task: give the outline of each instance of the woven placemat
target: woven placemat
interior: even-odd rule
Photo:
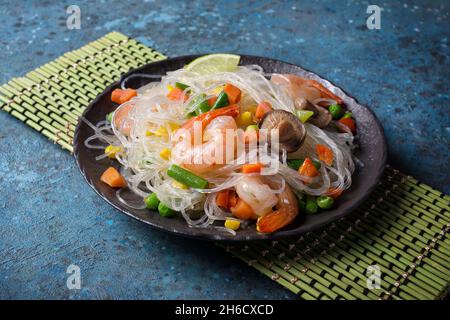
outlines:
[[[36,69],[22,77],[13,79],[6,84],[0,87],[0,108],[17,118],[69,151],[73,151],[72,142],[75,127],[79,117],[90,102],[109,85],[118,80],[123,73],[147,63],[164,59],[164,55],[118,32],[113,32],[77,50],[67,53],[53,61]]]
[[[308,233],[294,240],[263,242],[239,245],[219,245],[303,299],[438,299],[447,292],[450,281],[450,240],[448,235],[450,228],[450,197],[388,166],[381,182],[367,201],[357,210],[344,218],[317,231]],[[73,131],[84,108],[107,86],[120,78],[121,74],[149,62],[165,59],[164,55],[117,32],[113,32],[77,50],[65,54],[61,57],[19,78],[15,78],[0,88],[0,108],[24,122],[67,150],[72,151]],[[379,269],[380,281],[375,280]]]

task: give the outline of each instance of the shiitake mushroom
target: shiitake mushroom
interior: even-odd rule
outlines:
[[[293,152],[299,149],[302,145],[306,137],[306,129],[302,122],[293,114],[289,112],[282,110],[272,110],[264,115],[264,116],[259,123],[259,128],[264,129],[268,131],[275,129],[279,130],[279,150],[285,149],[287,153]]]
[[[304,98],[298,98],[294,100],[296,110],[306,110],[311,111],[315,114],[308,119],[308,122],[320,128],[323,128],[329,125],[332,120],[332,116],[330,112],[326,109],[322,107],[317,107]]]

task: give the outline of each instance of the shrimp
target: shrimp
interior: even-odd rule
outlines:
[[[246,176],[238,181],[235,187],[237,195],[243,200],[253,209],[254,213],[258,216],[262,216],[270,212],[274,206],[278,203],[278,199],[276,195],[272,192],[271,188],[262,180],[261,176]]]
[[[192,142],[194,138],[194,124],[199,123],[203,134],[203,132],[208,124],[214,119],[220,116],[227,116],[236,117],[239,113],[239,107],[236,105],[230,105],[232,106],[225,107],[207,112],[200,115],[192,118],[185,123],[185,124],[180,128],[186,130],[190,133]]]
[[[264,233],[271,233],[276,231],[280,229],[293,222],[298,215],[299,211],[298,202],[295,195],[287,183],[284,190],[279,194],[278,199],[278,203],[276,206],[276,210],[264,215],[257,220],[257,231]]]
[[[125,104],[120,107],[115,111],[113,119],[114,123],[114,126],[119,129],[119,131],[123,133],[125,135],[129,136],[132,128],[133,124],[132,120],[130,120],[129,115],[134,105],[130,104]]]
[[[271,188],[279,188],[280,186],[275,182],[261,176],[250,176],[240,179],[235,188],[238,196],[250,206],[258,217],[257,222],[257,231],[264,233],[272,233],[282,228],[291,223],[298,216],[299,210],[298,203],[295,195],[287,183],[284,189],[280,194],[275,194]],[[274,206],[276,210],[272,211]]]
[[[172,161],[195,173],[200,174],[208,172],[217,169],[223,164],[234,159],[235,151],[234,146],[237,144],[233,144],[233,149],[228,148],[226,130],[236,130],[237,126],[235,120],[230,116],[218,116],[210,121],[206,126],[202,136],[202,143],[193,145],[192,141],[189,137],[188,131],[183,131],[184,135],[182,139],[175,143],[172,152]]]
[[[320,83],[314,80],[303,78],[299,76],[288,74],[273,74],[271,78],[271,82],[280,85],[286,86],[287,92],[292,98],[294,100],[298,98],[303,98],[307,100],[312,103],[319,99],[326,99],[335,100],[339,104],[343,104],[343,100],[325,87]]]

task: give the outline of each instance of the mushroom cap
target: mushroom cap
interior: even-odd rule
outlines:
[[[323,128],[329,125],[329,124],[332,120],[332,118],[331,114],[326,108],[322,107],[317,107],[304,98],[298,98],[294,101],[296,109],[301,110],[308,110],[314,112],[314,115],[308,120],[311,124],[315,125],[320,128]]]
[[[306,137],[306,130],[305,126],[301,122],[295,115],[287,111],[281,110],[272,110],[264,115],[259,124],[260,129],[264,129],[270,132],[270,130],[277,129],[279,130],[279,150],[285,149],[287,153],[293,152],[299,149],[302,145]]]

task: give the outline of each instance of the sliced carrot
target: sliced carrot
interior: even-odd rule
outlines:
[[[338,188],[334,188],[332,187],[330,188],[329,188],[326,194],[334,199],[338,198],[343,192],[343,190]]]
[[[246,202],[239,198],[235,206],[231,207],[230,209],[233,215],[238,218],[243,220],[247,220],[256,219],[257,217],[252,208]]]
[[[328,165],[331,166],[333,162],[334,158],[334,156],[332,151],[328,146],[321,144],[317,144],[316,146],[316,150],[319,160],[323,161],[324,162]]]
[[[122,91],[121,89],[116,89],[112,91],[111,97],[111,101],[113,102],[120,103],[121,99],[121,95]]]
[[[264,102],[259,103],[256,109],[255,113],[255,117],[259,119],[260,119],[268,112],[272,110],[271,104],[267,102],[263,101]]]
[[[356,131],[356,126],[355,121],[351,118],[343,118],[339,120],[338,121],[346,126],[350,129],[352,133],[355,133]],[[340,129],[340,131],[344,131],[342,130]]]
[[[211,108],[215,103],[217,100],[217,96],[213,96],[215,97],[210,97],[212,98],[208,99],[208,103]]]
[[[130,100],[134,97],[137,96],[137,91],[133,89],[127,89],[121,90],[123,89],[114,89],[111,95],[111,100],[119,104],[122,104]]]
[[[137,96],[137,91],[133,89],[125,89],[123,93],[122,94],[121,99],[122,103],[126,102],[130,100],[134,97]]]
[[[223,89],[226,94],[227,94],[229,103],[231,104],[235,104],[239,102],[241,97],[241,90],[231,84],[227,83]]]
[[[263,167],[263,164],[261,163],[255,163],[253,164],[244,164],[242,167],[242,173],[255,173],[260,172]]]
[[[181,100],[186,101],[188,97],[188,95],[184,93],[184,91],[177,87],[172,88],[167,95],[167,98],[173,101],[177,101]]]
[[[121,174],[113,167],[109,167],[109,168],[105,170],[100,179],[103,182],[114,188],[121,187],[126,187],[127,185],[126,181],[125,180]]]
[[[317,170],[312,161],[308,158],[306,158],[301,166],[298,171],[299,171],[300,174],[309,177],[314,177],[318,175],[319,174]]]
[[[222,190],[221,192],[220,190],[216,196],[216,204],[223,209],[228,209],[229,207],[229,200],[230,190]]]

